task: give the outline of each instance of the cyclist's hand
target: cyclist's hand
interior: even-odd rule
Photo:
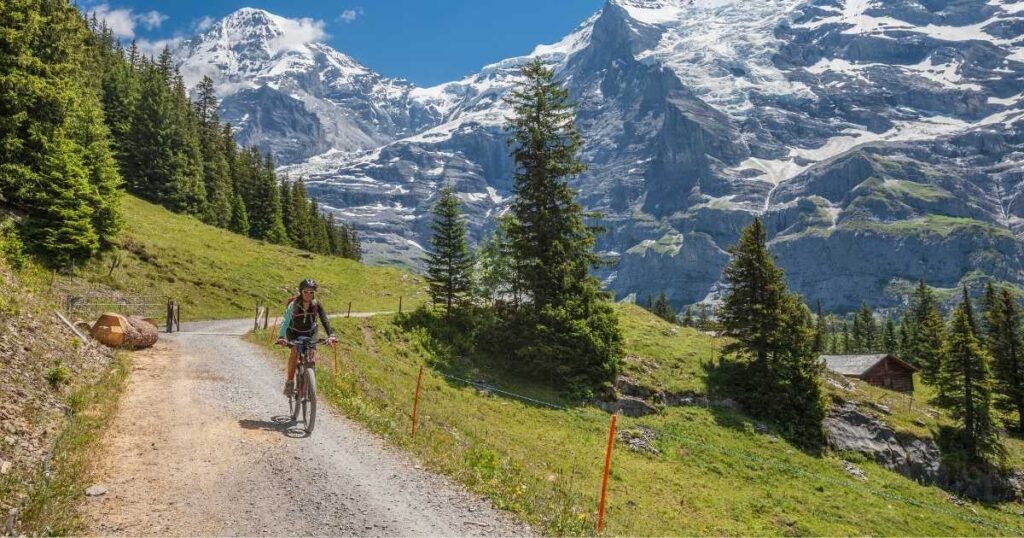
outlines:
[[[287,346],[287,340],[283,338],[279,338],[278,340],[277,338],[276,344],[280,346]]]
[[[327,338],[326,343],[328,345],[333,345],[337,343],[337,338],[333,335],[332,335]]]

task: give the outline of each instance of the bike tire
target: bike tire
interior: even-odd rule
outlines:
[[[311,434],[315,425],[317,410],[317,401],[315,372],[309,367],[304,373],[306,389],[306,397],[303,401],[303,416],[306,434]]]
[[[292,394],[289,397],[289,408],[292,422],[297,421],[300,411],[300,390],[293,390]],[[301,378],[297,376],[296,382],[301,383]],[[296,389],[301,389],[301,387],[296,387]]]

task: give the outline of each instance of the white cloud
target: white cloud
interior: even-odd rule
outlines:
[[[364,14],[363,8],[357,8],[355,9],[347,9],[343,11],[338,19],[346,23],[351,23],[355,21],[358,17]]]
[[[153,29],[158,27],[169,17],[155,10],[137,14],[128,8],[121,8],[113,9],[106,3],[100,3],[89,11],[90,16],[94,15],[106,24],[117,38],[126,39],[132,39],[136,37],[135,28],[138,23],[147,29]]]
[[[173,49],[185,39],[181,37],[173,37],[173,38],[154,40],[149,40],[144,38],[140,38],[136,40],[137,47],[141,53],[147,56],[158,57],[165,47]]]
[[[278,25],[281,33],[278,37],[270,41],[269,46],[275,54],[280,52],[297,49],[308,43],[323,41],[328,36],[324,30],[325,23],[322,21],[309,18],[291,19],[281,17],[275,21]]]
[[[130,9],[112,9],[106,3],[97,5],[90,13],[90,16],[94,15],[99,20],[105,22],[116,37],[130,39],[135,37],[135,22]]]
[[[215,24],[216,20],[209,16],[205,16],[200,19],[194,23],[195,30],[199,32],[203,32],[211,28]]]
[[[135,15],[135,20],[148,29],[158,28],[168,17],[168,16],[154,10]]]

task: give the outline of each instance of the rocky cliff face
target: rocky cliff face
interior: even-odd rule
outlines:
[[[225,46],[227,23],[212,29],[183,55],[186,72],[214,64],[226,95],[224,108],[240,120],[242,139],[259,142],[288,162],[328,147],[323,153],[284,168],[292,176],[305,177],[312,191],[342,219],[356,222],[367,241],[369,260],[400,262],[415,261],[428,238],[428,210],[441,186],[451,182],[466,203],[474,239],[487,232],[510,197],[512,167],[502,128],[507,109],[502,100],[525,62],[538,57],[553,67],[578,104],[578,122],[587,142],[582,154],[590,169],[573,182],[587,208],[600,212],[608,230],[597,246],[616,264],[599,275],[618,296],[666,293],[677,306],[715,298],[729,246],[756,214],[769,222],[771,246],[795,290],[831,309],[853,309],[863,300],[880,307],[898,304],[906,284],[921,278],[946,288],[988,276],[1024,284],[1019,193],[1024,174],[1024,6],[1005,0],[613,0],[559,43],[537,47],[530,55],[498,62],[465,79],[426,89],[386,79],[316,42],[276,54],[252,53],[260,61],[222,60],[250,55]],[[267,106],[271,99],[293,99],[294,115],[286,105]]]

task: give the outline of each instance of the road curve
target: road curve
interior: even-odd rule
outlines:
[[[165,335],[155,347],[134,354],[132,375],[121,407],[103,442],[99,472],[106,494],[89,497],[82,511],[87,535],[336,535],[409,536],[526,535],[531,531],[507,513],[495,510],[487,500],[468,493],[445,478],[420,469],[404,455],[352,421],[321,405],[314,434],[308,438],[286,418],[287,404],[281,393],[284,369],[257,347],[236,336],[252,327],[252,319],[183,323],[184,332]]]

